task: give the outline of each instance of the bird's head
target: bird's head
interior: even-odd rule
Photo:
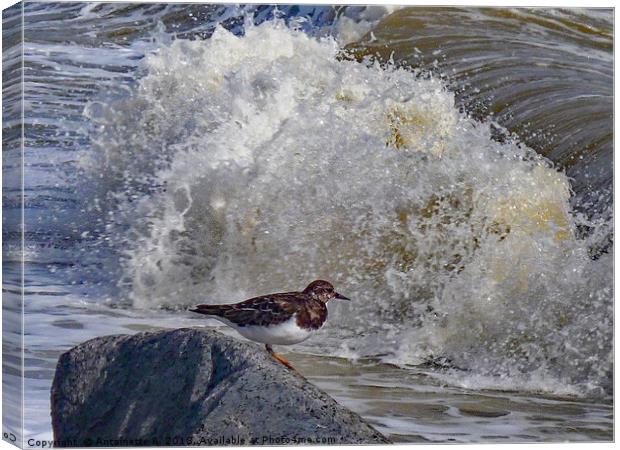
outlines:
[[[304,289],[303,293],[309,295],[318,300],[327,303],[330,299],[334,299],[350,300],[350,299],[336,292],[332,284],[326,281],[322,280],[316,280],[311,283]]]

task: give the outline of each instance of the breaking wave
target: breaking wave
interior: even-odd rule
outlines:
[[[612,259],[608,253],[593,261],[588,252],[597,239],[597,231],[584,238],[576,232],[580,224],[601,231],[608,223],[591,223],[571,210],[569,180],[548,161],[515,139],[494,140],[490,124],[473,120],[455,107],[455,99],[440,80],[429,75],[369,61],[353,62],[332,38],[313,38],[276,20],[247,28],[241,38],[219,27],[208,40],[161,39],[157,49],[140,62],[141,77],[125,96],[91,103],[85,112],[93,126],[91,150],[82,155],[80,162],[89,193],[89,217],[102,225],[99,238],[120,253],[116,277],[122,293],[136,308],[183,306],[197,302],[220,303],[274,291],[301,289],[312,279],[327,278],[355,302],[330,306],[331,319],[325,333],[341,344],[322,350],[349,356],[377,356],[401,366],[440,362],[449,381],[477,387],[515,387],[579,395],[603,395],[610,392],[612,362]]]

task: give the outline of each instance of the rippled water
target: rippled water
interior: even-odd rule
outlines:
[[[48,392],[58,353],[92,336],[206,323],[182,310],[193,303],[231,301],[270,291],[298,289],[318,276],[329,279],[356,302],[330,306],[330,321],[320,335],[296,347],[291,357],[313,381],[398,441],[493,441],[611,440],[612,309],[611,134],[611,13],[607,11],[340,8],[318,7],[234,7],[209,5],[26,3],[24,57],[25,347],[25,437],[50,437]],[[19,105],[4,110],[4,321],[13,339],[5,339],[4,382],[19,409],[20,282]],[[19,10],[4,11],[4,94],[19,97]],[[5,424],[15,429],[19,422],[5,412]]]

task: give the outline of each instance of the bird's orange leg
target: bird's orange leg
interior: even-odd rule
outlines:
[[[277,361],[286,367],[290,370],[294,371],[295,373],[299,374],[299,372],[293,367],[291,363],[282,356],[274,352],[271,346],[272,345],[266,344],[265,347],[268,353]]]

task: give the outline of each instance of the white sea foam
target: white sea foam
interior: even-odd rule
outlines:
[[[491,379],[508,378],[534,389],[554,391],[554,386],[572,386],[561,390],[593,395],[609,387],[612,358],[612,258],[589,259],[587,242],[578,239],[569,204],[570,182],[544,159],[515,141],[501,144],[491,139],[489,124],[477,123],[455,109],[453,96],[438,80],[400,69],[342,59],[334,40],[317,40],[275,21],[248,28],[243,38],[219,28],[210,40],[175,40],[143,60],[143,76],[127,98],[89,107],[86,113],[98,127],[93,151],[81,161],[98,195],[94,208],[106,217],[109,238],[122,252],[120,285],[137,308],[232,301],[267,292],[299,289],[315,278],[329,279],[354,302],[333,307],[326,334],[344,338],[340,350],[348,355],[382,355],[396,364],[413,364],[439,357],[469,372],[451,372],[457,381],[460,373],[477,379],[482,387]]]
[[[378,23],[388,15],[402,8],[402,6],[374,5],[376,6],[350,6],[345,9],[342,15],[339,16],[333,28],[333,33],[338,43],[343,46],[349,43],[356,42],[375,27]]]

